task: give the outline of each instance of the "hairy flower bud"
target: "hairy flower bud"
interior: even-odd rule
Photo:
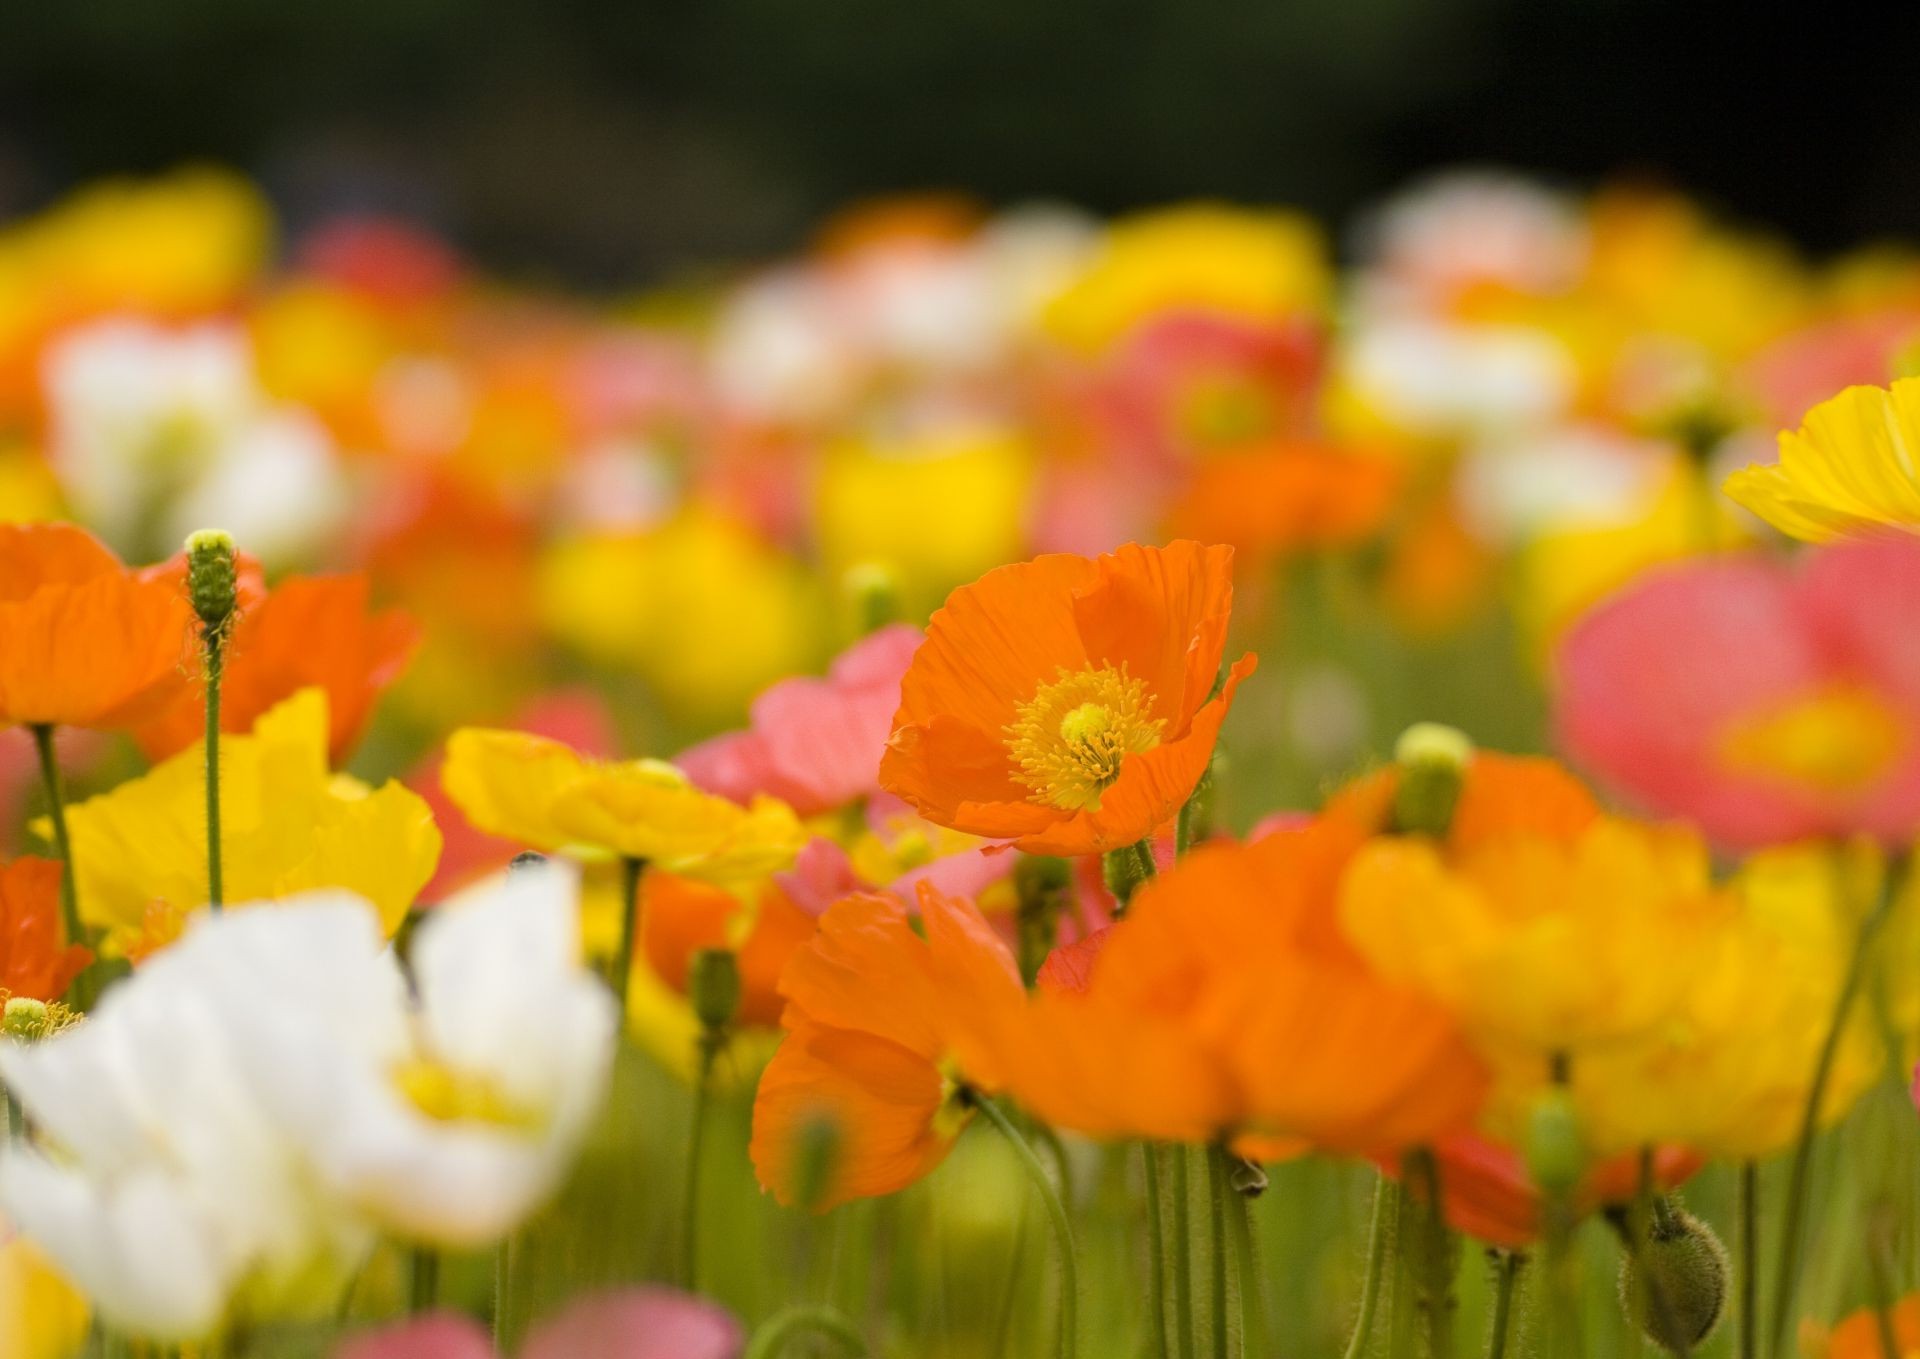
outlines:
[[[1628,1317],[1655,1343],[1673,1353],[1694,1350],[1711,1335],[1725,1310],[1731,1274],[1728,1252],[1716,1234],[1702,1221],[1676,1206],[1664,1207],[1655,1215],[1637,1252],[1628,1252],[1622,1263],[1619,1285],[1622,1305]]]
[[[1474,751],[1471,739],[1455,728],[1436,723],[1419,723],[1406,729],[1395,745],[1395,759],[1401,771],[1394,807],[1394,826],[1398,831],[1442,836],[1448,831]]]
[[[1578,1186],[1585,1169],[1586,1155],[1578,1116],[1571,1093],[1563,1087],[1556,1086],[1549,1089],[1536,1100],[1529,1114],[1525,1150],[1528,1172],[1535,1185],[1550,1198],[1570,1196]]]
[[[701,949],[692,954],[688,972],[688,989],[693,1008],[703,1028],[709,1033],[717,1033],[731,1024],[740,1006],[742,995],[742,980],[736,955],[728,949]]]
[[[189,600],[204,627],[211,631],[223,627],[232,615],[237,603],[238,570],[236,549],[231,535],[222,530],[204,529],[190,534],[185,543]]]

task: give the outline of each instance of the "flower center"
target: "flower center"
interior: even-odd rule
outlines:
[[[1902,744],[1902,726],[1881,700],[1858,690],[1836,689],[1755,714],[1733,725],[1721,742],[1723,757],[1736,771],[1772,777],[1834,794],[1858,791],[1882,775],[1895,758]]]
[[[477,1122],[500,1127],[529,1130],[539,1127],[540,1118],[532,1111],[517,1105],[485,1077],[455,1070],[442,1063],[423,1058],[404,1062],[392,1071],[392,1079],[402,1096],[428,1118],[440,1123]]]
[[[1125,757],[1150,751],[1160,744],[1164,721],[1148,716],[1153,702],[1142,679],[1129,677],[1124,667],[1104,666],[1071,674],[1062,669],[1057,680],[1041,686],[1030,700],[1016,708],[1015,721],[1005,728],[1017,779],[1031,789],[1034,802],[1069,810],[1097,810],[1103,791],[1119,778]]]

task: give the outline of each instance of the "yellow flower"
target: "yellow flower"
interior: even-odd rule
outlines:
[[[88,1329],[88,1310],[84,1300],[48,1263],[33,1245],[21,1237],[4,1238],[4,1225],[0,1223],[0,1359],[66,1359],[79,1353]]]
[[[1809,411],[1799,431],[1780,434],[1778,463],[1750,466],[1733,473],[1724,484],[1727,495],[1789,536],[1814,543],[1893,528],[1920,533],[1920,378],[1904,378],[1885,388],[1852,386]]]
[[[543,563],[539,583],[540,610],[552,632],[597,663],[638,671],[676,713],[698,719],[731,719],[755,693],[777,679],[814,668],[820,632],[820,598],[796,560],[765,544],[743,525],[705,509],[691,508],[661,526],[640,533],[577,537],[556,546]]]
[[[270,900],[321,887],[349,888],[375,904],[388,933],[397,928],[437,864],[442,841],[427,803],[395,781],[375,789],[328,768],[329,720],[324,690],[305,689],[266,712],[247,735],[227,735],[220,740],[224,878],[227,899],[241,904]],[[203,747],[197,743],[136,778],[68,810],[82,918],[109,931],[109,951],[124,951],[136,943],[154,911],[175,923],[207,899]],[[43,837],[49,830],[44,817],[34,827]]]
[[[1008,430],[955,429],[890,444],[847,438],[829,449],[821,470],[816,495],[819,540],[832,572],[869,564],[886,567],[906,595],[910,613],[923,614],[941,601],[951,588],[1022,555],[1024,519],[1033,472],[1032,452],[1024,441]],[[928,506],[941,507],[936,516],[921,512]]]
[[[1267,322],[1324,307],[1331,287],[1325,244],[1318,230],[1305,216],[1282,210],[1255,211],[1204,202],[1140,214],[1111,226],[1088,268],[1046,307],[1044,327],[1063,343],[1084,351],[1097,351],[1124,337],[1142,323],[1169,311],[1198,310]]]
[[[1856,939],[1858,899],[1874,892],[1844,851],[1810,846],[1762,852],[1746,862],[1732,885],[1740,906],[1685,959],[1686,984],[1675,1012],[1640,1041],[1591,1053],[1574,1063],[1572,1076],[1584,1132],[1597,1154],[1607,1155],[1654,1143],[1681,1143],[1718,1158],[1759,1159],[1780,1151],[1796,1137],[1813,1071]],[[1853,1007],[1819,1114],[1824,1125],[1838,1121],[1883,1072],[1887,1056],[1874,1000],[1868,995]],[[1896,922],[1912,920],[1915,904],[1910,898],[1897,908]],[[1910,1042],[1913,1016],[1890,1015]]]
[[[654,759],[610,762],[587,759],[558,741],[512,731],[464,728],[450,736],[441,780],[448,795],[477,828],[549,852],[564,852],[590,858],[614,855],[637,859],[679,875],[718,881],[746,879],[788,867],[807,838],[799,820],[784,802],[762,795],[745,807],[695,788],[677,767]]]
[[[1545,1069],[1548,1056],[1567,1055],[1578,1065],[1584,1051],[1645,1032],[1671,1014],[1688,977],[1695,940],[1730,908],[1710,882],[1708,853],[1702,841],[1690,832],[1601,817],[1570,840],[1525,835],[1494,838],[1445,860],[1435,843],[1417,836],[1377,839],[1359,854],[1345,877],[1340,907],[1342,924],[1383,974],[1416,985],[1449,1006],[1484,1051]]]

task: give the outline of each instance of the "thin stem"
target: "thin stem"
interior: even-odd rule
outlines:
[[[215,914],[220,913],[224,902],[219,762],[220,714],[221,685],[224,666],[225,629],[221,626],[208,626],[203,632],[206,695],[204,748],[209,910]]]
[[[431,1310],[437,1305],[439,1296],[440,1258],[437,1251],[428,1246],[417,1246],[410,1252],[410,1282],[409,1297],[411,1314],[418,1315]]]
[[[646,861],[637,857],[626,856],[621,859],[621,915],[617,949],[612,964],[613,972],[609,979],[619,1003],[623,1033],[625,1028],[633,962],[641,908],[640,893]]]
[[[1757,1327],[1758,1323],[1757,1294],[1759,1252],[1758,1215],[1759,1184],[1757,1163],[1750,1160],[1741,1164],[1738,1181],[1738,1226],[1740,1261],[1738,1287],[1739,1326],[1738,1347],[1739,1359],[1755,1359],[1758,1347]]]
[[[1894,870],[1890,868],[1878,902],[1863,922],[1819,1052],[1803,1111],[1792,1161],[1782,1221],[1782,1232],[1769,1332],[1771,1353],[1778,1355],[1782,1350],[1798,1283],[1801,1251],[1802,1221],[1810,1178],[1813,1146],[1819,1126],[1819,1117],[1850,1011],[1864,979],[1872,942],[1894,899]]]
[[[1520,1252],[1509,1250],[1492,1251],[1496,1261],[1496,1288],[1491,1332],[1488,1345],[1487,1359],[1504,1359],[1508,1342],[1516,1283],[1524,1257]]]
[[[1149,1306],[1155,1341],[1155,1352],[1163,1359],[1170,1359],[1165,1296],[1167,1277],[1165,1254],[1165,1229],[1162,1207],[1162,1192],[1158,1147],[1142,1142],[1141,1148],[1145,1171],[1145,1181],[1149,1223]]]
[[[62,783],[54,743],[54,727],[50,724],[34,724],[30,727],[37,752],[41,775],[48,802],[55,846],[62,862],[60,897],[65,941],[68,945],[84,942],[85,935],[78,909],[73,855],[67,821]]]
[[[1074,1359],[1078,1352],[1077,1343],[1078,1282],[1076,1253],[1071,1224],[1059,1191],[1030,1145],[1001,1108],[991,1099],[979,1098],[976,1106],[1007,1140],[1021,1162],[1047,1210],[1054,1230],[1061,1267],[1059,1354],[1064,1359]]]
[[[742,1359],[775,1359],[790,1340],[807,1333],[813,1333],[835,1343],[849,1355],[863,1355],[867,1353],[864,1341],[853,1325],[839,1312],[829,1307],[817,1305],[802,1305],[789,1308],[775,1315],[757,1329],[748,1344]]]
[[[1206,1150],[1210,1228],[1210,1249],[1209,1272],[1214,1353],[1217,1359],[1230,1359],[1230,1336],[1228,1322],[1228,1261],[1226,1243],[1227,1185],[1222,1153],[1217,1146]]]
[[[1418,1148],[1408,1158],[1409,1179],[1417,1174],[1426,1200],[1420,1212],[1419,1299],[1426,1321],[1429,1359],[1450,1359],[1452,1334],[1452,1270],[1440,1172],[1437,1159],[1427,1148]]]
[[[1345,1351],[1345,1359],[1357,1359],[1365,1350],[1376,1312],[1390,1235],[1388,1225],[1397,1210],[1397,1187],[1386,1175],[1380,1175],[1376,1181],[1369,1231],[1368,1257],[1354,1329]]]
[[[1144,882],[1157,876],[1158,869],[1149,840],[1144,838],[1133,845],[1141,876],[1139,881]]]
[[[1235,1193],[1229,1217],[1235,1268],[1239,1279],[1243,1320],[1243,1351],[1255,1359],[1267,1359],[1269,1343],[1265,1296],[1257,1260],[1251,1220],[1251,1200],[1247,1195]]]
[[[713,1068],[720,1049],[720,1042],[708,1034],[701,1037],[688,1138],[686,1165],[687,1186],[683,1223],[682,1256],[685,1286],[689,1292],[698,1292],[697,1226],[700,1196],[700,1176],[707,1115],[710,1101]]]
[[[1183,1145],[1166,1149],[1171,1161],[1171,1193],[1174,1210],[1174,1297],[1175,1327],[1181,1359],[1194,1359],[1197,1348],[1193,1318],[1190,1204],[1190,1189],[1186,1154]]]
[[[510,1234],[501,1241],[496,1250],[495,1261],[492,1327],[495,1350],[500,1355],[509,1354],[512,1340],[511,1289],[516,1249],[517,1236]]]

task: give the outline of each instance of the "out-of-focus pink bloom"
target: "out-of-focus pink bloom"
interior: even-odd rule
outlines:
[[[918,883],[929,882],[944,895],[974,898],[1010,873],[1015,858],[992,847],[969,848],[931,860],[884,883],[867,882],[859,875],[845,847],[825,837],[815,837],[799,854],[792,870],[776,877],[777,884],[795,906],[816,918],[844,896],[881,889],[909,903],[917,901]]]
[[[583,1298],[529,1333],[519,1359],[735,1359],[744,1345],[744,1331],[726,1311],[706,1300],[659,1287],[637,1287]],[[334,1359],[499,1359],[487,1332],[468,1318],[442,1312],[356,1338],[335,1351]]]
[[[335,1351],[334,1359],[497,1359],[489,1334],[470,1318],[450,1313],[437,1313],[418,1318],[402,1324],[355,1338]]]
[[[460,887],[507,865],[524,846],[476,829],[442,789],[440,774],[444,754],[438,751],[403,781],[429,803],[444,840],[437,871],[420,895],[423,903],[434,903]],[[610,759],[616,752],[613,720],[603,699],[588,690],[570,690],[545,695],[506,724],[513,729],[557,740],[587,755]]]
[[[1736,376],[1736,385],[1763,407],[1767,427],[1789,429],[1799,426],[1810,409],[1850,385],[1884,385],[1893,377],[1897,359],[1920,339],[1920,313],[1909,307],[1848,317],[1796,331],[1760,352]]]
[[[826,678],[796,677],[773,685],[752,702],[749,729],[716,737],[682,753],[675,761],[699,787],[743,803],[759,793],[784,799],[803,817],[843,807],[879,792],[878,767],[900,699],[901,680],[922,636],[916,628],[895,624],[862,639],[835,660]]]
[[[1908,840],[1920,819],[1920,633],[1906,623],[1920,614],[1920,541],[1890,537],[1834,544],[1809,553],[1794,566],[1760,557],[1695,561],[1653,573],[1596,609],[1569,634],[1558,657],[1557,733],[1563,748],[1602,779],[1657,813],[1687,817],[1723,846],[1744,848],[1811,837],[1866,833],[1890,842]]]

